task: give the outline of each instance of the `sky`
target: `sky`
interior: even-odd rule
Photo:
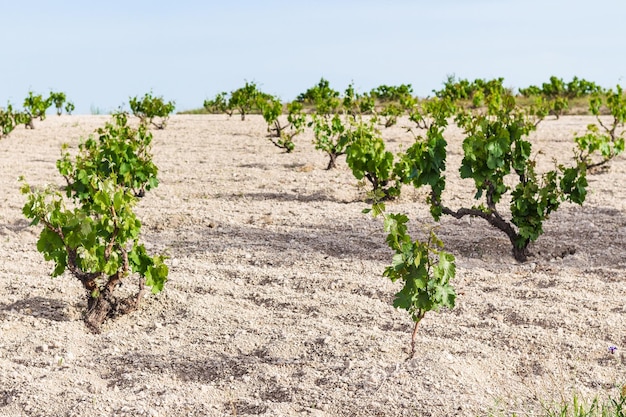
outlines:
[[[257,0],[194,1],[128,0],[0,0],[0,35],[2,40],[0,74],[0,108],[9,102],[19,109],[29,91],[46,95],[51,91],[63,91],[76,107],[75,114],[105,113],[128,106],[129,98],[150,92],[176,104],[176,111],[201,108],[204,100],[224,91],[229,92],[243,86],[247,80],[256,83],[259,89],[289,102],[325,77],[334,89],[343,92],[351,82],[360,93],[382,85],[411,84],[416,95],[425,98],[441,87],[449,75],[467,79],[504,77],[506,87],[517,88],[543,84],[553,75],[568,81],[577,76],[610,88],[625,83],[626,69],[626,0],[377,0]]]

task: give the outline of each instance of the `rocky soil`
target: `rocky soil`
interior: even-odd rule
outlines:
[[[170,278],[163,293],[147,297],[139,310],[106,323],[100,335],[88,332],[81,318],[86,305],[84,291],[69,274],[51,279],[52,267],[35,248],[40,227],[31,227],[21,212],[25,199],[19,192],[18,176],[23,175],[31,185],[63,184],[54,166],[63,142],[73,146],[108,120],[108,116],[51,116],[31,130],[19,129],[0,142],[0,193],[5,196],[0,213],[0,416],[489,416],[526,415],[577,394],[584,398],[615,396],[626,381],[626,159],[620,156],[608,170],[589,177],[589,196],[582,207],[566,203],[545,223],[545,234],[530,248],[534,255],[526,264],[514,262],[507,237],[481,220],[443,218],[437,232],[457,261],[457,306],[453,310],[428,314],[420,326],[415,358],[407,360],[412,324],[406,312],[392,308],[393,294],[400,288],[380,275],[391,260],[380,221],[362,213],[366,191],[358,186],[342,156],[337,170],[326,171],[327,156],[313,148],[311,131],[296,139],[296,152],[285,155],[265,138],[265,122],[256,115],[242,122],[237,117],[176,115],[164,131],[154,131],[154,159],[160,170],[161,185],[141,200],[137,209],[143,223],[142,238],[151,252],[169,254]],[[583,132],[591,117],[571,116],[543,122],[531,138],[540,169],[553,167],[552,157],[569,164],[575,132]],[[473,204],[472,184],[455,175],[461,158],[462,133],[451,127],[448,185],[444,198],[453,207]],[[406,186],[400,199],[387,205],[389,211],[409,214],[413,236],[422,236],[433,223],[425,203],[426,192]],[[406,149],[412,141],[404,120],[383,133],[390,149]]]

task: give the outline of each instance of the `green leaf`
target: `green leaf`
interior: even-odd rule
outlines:
[[[440,278],[445,282],[449,282],[453,278],[454,278],[456,274],[456,270],[455,257],[451,254],[442,251],[439,255],[439,262],[438,267],[442,272]]]

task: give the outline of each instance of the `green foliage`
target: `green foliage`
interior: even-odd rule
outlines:
[[[355,177],[359,180],[366,179],[371,185],[374,192],[382,192],[385,199],[394,198],[400,194],[400,188],[401,184],[397,179],[393,170],[394,164],[394,155],[390,152],[385,150],[385,144],[380,134],[375,128],[372,119],[369,123],[358,119],[350,129],[346,130],[345,134],[347,138],[345,142],[349,143],[346,154],[346,162],[351,169]]]
[[[345,154],[349,143],[349,136],[345,134],[347,129],[346,125],[339,114],[329,115],[325,115],[313,114],[311,124],[313,127],[315,149],[323,151],[329,156],[329,162],[326,169],[329,170],[336,167],[336,161],[338,157]]]
[[[569,100],[565,97],[555,96],[557,97],[551,97],[543,95],[533,96],[533,103],[531,106],[531,112],[543,118],[544,118],[548,115],[554,115],[558,119],[569,110]]]
[[[55,262],[52,276],[58,276],[68,270],[81,282],[87,293],[88,305],[85,321],[92,330],[99,331],[102,322],[116,312],[122,312],[132,304],[136,306],[142,296],[145,284],[155,293],[162,290],[168,274],[164,256],[149,256],[143,244],[139,243],[141,224],[133,210],[137,200],[128,184],[139,184],[141,179],[129,178],[128,171],[135,175],[143,170],[136,167],[123,165],[143,160],[141,155],[129,155],[137,149],[122,146],[124,142],[134,137],[125,129],[126,115],[117,115],[115,125],[110,124],[101,131],[99,140],[89,139],[80,145],[78,156],[73,160],[66,152],[57,164],[58,169],[68,182],[66,195],[72,202],[68,205],[63,195],[51,186],[41,190],[33,190],[25,181],[21,189],[27,200],[22,213],[35,224],[44,225],[36,246],[46,260]],[[126,278],[134,274],[138,276],[139,294],[118,303],[113,294],[115,289]]]
[[[6,109],[0,108],[0,138],[7,137],[15,128],[18,123],[15,119],[15,114],[13,111],[12,105],[8,104]]]
[[[449,99],[434,99],[425,103],[411,114],[410,119],[416,123],[417,127],[425,130],[425,135],[417,135],[415,143],[399,156],[399,160],[394,168],[397,175],[403,183],[410,183],[417,188],[427,185],[431,187],[431,213],[437,221],[441,215],[441,208],[438,202],[445,187],[445,175],[447,151],[447,143],[444,137],[444,133],[448,123],[448,119],[454,108]]]
[[[557,119],[562,115],[566,113],[569,108],[569,103],[572,99],[601,93],[602,89],[595,83],[575,77],[567,83],[561,78],[552,75],[547,83],[543,83],[541,87],[533,85],[526,88],[520,88],[519,93],[525,97],[533,98],[535,102],[534,106],[540,110],[543,115],[549,114],[554,115]]]
[[[455,305],[456,293],[450,282],[455,276],[456,272],[455,259],[453,255],[443,251],[443,242],[430,230],[428,241],[422,242],[412,239],[408,232],[407,224],[409,220],[405,214],[386,214],[384,204],[376,202],[370,210],[374,216],[380,215],[384,216],[384,230],[388,234],[386,240],[388,245],[394,252],[391,265],[384,270],[383,276],[388,277],[392,282],[401,281],[404,287],[396,294],[393,303],[394,307],[406,310],[410,315],[415,324],[412,336],[411,347],[411,358],[415,352],[415,339],[419,323],[428,311],[437,311],[443,307],[452,309]]]
[[[274,112],[274,110],[267,109],[273,105],[273,97],[260,91],[255,83],[246,81],[244,86],[237,89],[229,93],[225,92],[218,93],[212,100],[204,100],[203,107],[210,113],[226,113],[230,118],[235,110],[239,111],[242,121],[245,120],[246,115],[256,110]]]
[[[397,124],[398,118],[405,114],[406,110],[401,104],[394,102],[390,102],[385,104],[383,108],[377,113],[384,118],[383,126],[390,127]]]
[[[231,92],[228,107],[238,110],[241,116],[241,121],[245,120],[245,116],[258,107],[258,100],[261,93],[258,89],[256,83],[246,81],[244,86]]]
[[[208,112],[212,114],[222,113],[226,113],[229,117],[233,115],[234,110],[229,104],[228,95],[227,91],[219,93],[211,100],[208,99],[204,101],[203,106],[206,110]]]
[[[341,104],[340,93],[330,87],[330,83],[322,77],[318,84],[310,88],[305,93],[299,94],[296,100],[306,105],[310,105],[314,106],[315,112],[319,115],[329,115],[337,112]]]
[[[382,123],[385,127],[390,127],[396,124],[399,117],[405,114],[410,114],[416,105],[416,100],[413,96],[413,90],[411,84],[403,84],[399,86],[392,86],[382,85],[371,90],[370,95],[376,104],[375,109],[376,115],[384,119]]]
[[[528,253],[527,246],[543,233],[542,224],[549,216],[565,200],[581,205],[586,197],[586,164],[579,163],[570,168],[556,163],[554,169],[539,175],[535,171],[535,161],[531,159],[532,144],[525,139],[536,127],[536,123],[516,105],[515,98],[508,92],[502,95],[493,88],[485,98],[485,110],[480,112],[457,108],[451,105],[449,99],[432,102],[420,112],[413,114],[411,118],[427,129],[425,137],[418,137],[415,144],[401,156],[396,171],[404,183],[411,183],[416,187],[428,185],[431,189],[429,200],[433,217],[438,220],[443,213],[458,218],[466,216],[481,217],[508,236],[512,244],[514,257],[519,261],[526,261]],[[463,158],[459,175],[464,179],[473,179],[476,191],[474,197],[480,203],[472,207],[461,208],[455,211],[447,207],[442,200],[445,183],[446,142],[444,136],[448,116],[452,108],[456,112],[456,124],[464,130],[466,136],[463,142]],[[506,221],[497,208],[497,204],[510,192],[511,219]]]
[[[67,114],[71,114],[75,109],[75,107],[73,103],[68,101],[65,105],[65,107],[64,108]]]
[[[579,78],[575,76],[571,81],[566,83],[563,79],[555,76],[551,76],[548,82],[543,83],[541,87],[533,85],[526,88],[519,89],[519,93],[523,96],[528,97],[543,95],[550,98],[559,97],[563,97],[570,99],[597,94],[602,92],[602,88],[595,83]]]
[[[571,401],[562,400],[557,404],[542,404],[546,417],[626,417],[626,385],[620,394],[618,398],[609,398],[605,402],[596,397],[590,401],[586,401],[574,393]]]
[[[55,105],[57,115],[60,116],[63,110],[63,106],[65,103],[65,108],[69,115],[74,108],[74,104],[67,102],[66,94],[62,92],[51,92],[49,98],[50,102]]]
[[[289,124],[289,128],[292,130],[291,137],[292,137],[303,132],[307,124],[306,120],[306,116],[303,111],[303,107],[301,103],[293,101],[287,105],[287,120]]]
[[[258,94],[258,96],[256,105],[260,110],[264,119],[268,125],[268,131],[270,131],[270,128],[274,126],[283,112],[283,105],[279,98],[273,96],[265,93]]]
[[[342,100],[342,107],[333,107],[332,112],[341,111],[355,119],[360,115],[372,113],[375,109],[375,100],[370,94],[358,94],[353,85],[354,84],[350,84],[345,91]],[[330,101],[327,107],[330,107],[334,106],[334,102]]]
[[[483,199],[485,205],[478,206],[482,216],[497,227],[506,232],[514,246],[514,254],[517,260],[522,261],[526,259],[528,245],[543,233],[543,223],[562,201],[570,201],[582,205],[586,195],[586,167],[581,164],[570,168],[560,165],[540,176],[535,173],[535,163],[531,158],[532,144],[525,138],[537,127],[529,118],[516,107],[513,96],[508,95],[503,97],[502,106],[492,108],[488,114],[460,114],[457,118],[457,122],[465,131],[467,136],[463,143],[464,156],[460,170],[461,178],[473,178],[477,190],[475,199]],[[511,222],[518,228],[515,232],[499,213],[496,207],[503,195],[511,190]],[[518,183],[512,188],[505,179],[509,175]]]
[[[370,94],[380,103],[391,102],[400,102],[408,98],[412,98],[413,94],[413,87],[409,84],[402,84],[398,86],[394,86],[382,85],[377,87],[371,90]]]
[[[278,98],[261,92],[259,96],[257,105],[261,112],[268,126],[267,130],[269,140],[277,147],[283,149],[288,153],[292,152],[295,148],[295,144],[293,138],[303,132],[306,125],[306,117],[303,111],[303,105],[299,102],[295,101],[287,105],[287,122],[280,121],[283,111],[283,104]]]
[[[140,124],[136,130],[128,125],[128,117],[126,113],[115,113],[112,122],[107,122],[104,127],[96,129],[96,137],[90,137],[79,145],[79,153],[74,159],[65,146],[61,159],[57,161],[58,170],[65,179],[68,185],[66,189],[68,197],[72,196],[82,201],[91,198],[92,177],[105,178],[112,177],[121,186],[130,191],[136,196],[141,197],[149,190],[159,185],[157,177],[158,169],[152,161],[151,146],[153,138],[146,125]]]
[[[450,75],[444,83],[444,88],[439,90],[434,91],[435,95],[440,99],[448,100],[452,102],[466,102],[471,103],[472,108],[482,107],[492,97],[499,97],[510,92],[503,86],[504,78],[499,78],[490,80],[478,79],[471,81],[464,79],[457,79],[454,75]]]
[[[15,119],[17,124],[24,124],[27,128],[34,129],[34,119],[44,120],[46,116],[46,111],[52,104],[52,99],[49,97],[45,100],[41,94],[36,95],[31,91],[29,91],[28,95],[25,99],[23,104],[24,110],[23,112],[17,113]]]
[[[27,112],[25,111],[18,111],[13,113],[13,117],[16,125],[22,125],[22,124],[26,126],[26,128],[34,129],[34,125],[32,116]]]
[[[626,122],[626,97],[623,92],[621,86],[617,85],[616,89],[606,91],[604,95],[597,94],[591,97],[589,105],[590,111],[596,118],[596,123],[588,125],[586,135],[574,137],[578,148],[578,158],[580,162],[586,164],[590,169],[605,165],[611,160],[623,152],[625,139],[624,134],[624,125]],[[608,110],[612,118],[610,125],[604,122],[601,117],[601,111],[605,106]]]
[[[136,97],[131,97],[129,100],[129,105],[133,114],[140,119],[140,124],[149,125],[151,124],[158,129],[164,129],[171,114],[175,108],[175,104],[173,101],[165,102],[163,97],[156,97],[152,96],[152,92],[145,94],[142,98]]]

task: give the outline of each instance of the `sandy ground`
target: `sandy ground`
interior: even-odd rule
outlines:
[[[234,116],[173,116],[166,131],[154,131],[154,157],[162,184],[141,200],[137,209],[143,223],[142,238],[151,252],[167,252],[171,278],[160,295],[147,297],[140,310],[106,323],[101,334],[89,334],[80,318],[86,304],[79,283],[69,275],[51,279],[52,266],[35,250],[39,227],[31,227],[20,212],[24,202],[17,179],[21,174],[33,185],[62,182],[54,167],[64,141],[74,145],[108,120],[108,116],[51,116],[30,131],[21,128],[0,142],[0,193],[6,197],[0,211],[0,416],[492,416],[523,415],[577,393],[585,398],[615,396],[626,380],[626,259],[626,159],[620,156],[607,172],[590,177],[589,197],[583,207],[565,203],[545,225],[546,233],[530,249],[536,255],[523,265],[513,260],[507,238],[480,220],[442,219],[438,233],[457,260],[456,288],[459,296],[455,310],[428,314],[420,326],[415,357],[407,361],[412,323],[406,313],[390,305],[399,286],[380,276],[391,259],[380,220],[363,214],[365,190],[360,189],[342,157],[336,170],[324,171],[328,157],[313,148],[311,131],[296,139],[296,152],[285,155],[265,138],[265,123],[258,115],[243,122]],[[562,161],[571,155],[573,133],[582,131],[592,118],[574,116],[545,121],[531,138],[541,167],[550,167],[554,155]],[[406,186],[401,199],[388,205],[388,211],[408,213],[415,237],[434,224],[423,201],[427,192]],[[460,163],[461,135],[451,128],[447,200],[453,208],[472,203],[471,183],[458,179],[455,168]],[[407,148],[412,140],[404,121],[383,133],[391,149]],[[608,352],[610,345],[618,346],[615,355]]]

